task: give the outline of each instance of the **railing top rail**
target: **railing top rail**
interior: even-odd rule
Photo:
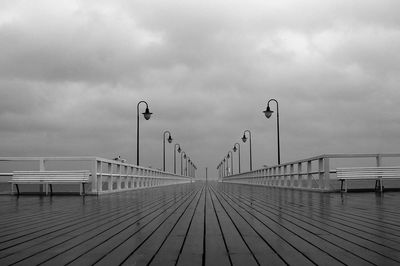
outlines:
[[[294,164],[302,163],[310,161],[314,161],[326,158],[333,159],[360,158],[371,158],[380,156],[381,157],[400,157],[400,153],[355,153],[347,154],[341,153],[338,153],[334,154],[324,154],[304,159],[289,162],[283,163],[279,165],[274,165],[267,167],[254,170],[253,171],[243,172],[239,174],[231,175],[223,177],[224,178],[229,178],[237,176],[241,176],[245,174],[250,174],[256,172],[260,170],[268,169],[281,166],[286,166]]]
[[[49,161],[95,161],[107,163],[116,164],[123,166],[132,167],[139,169],[160,173],[166,174],[170,176],[183,177],[188,178],[192,178],[189,176],[182,176],[174,173],[166,172],[153,168],[149,168],[132,164],[125,162],[93,156],[67,156],[59,157],[53,156],[55,157],[49,156],[38,156],[36,157],[0,157],[0,162],[21,161],[38,161],[42,160]]]
[[[55,160],[74,161],[88,161],[97,159],[97,157],[93,156],[69,156],[59,157],[53,156],[55,157],[47,156],[39,156],[35,157],[0,157],[0,161],[27,161],[46,160],[52,160],[57,161]]]

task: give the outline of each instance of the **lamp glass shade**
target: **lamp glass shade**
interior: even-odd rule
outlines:
[[[179,146],[177,150],[178,152],[179,154],[181,152],[181,148]]]
[[[228,160],[230,158],[230,154],[228,154],[227,156]]]
[[[235,152],[236,152],[237,149],[235,145],[233,148],[234,153]]]
[[[247,141],[247,137],[244,135],[243,134],[242,141],[245,143]]]
[[[143,114],[145,119],[148,120],[149,120],[152,114],[146,106],[146,109],[144,113],[141,114]]]
[[[168,138],[169,139],[167,139],[169,143],[172,143],[173,140],[170,134]]]
[[[269,104],[264,112],[263,110],[263,112],[267,118],[270,118],[274,112],[274,111],[271,110],[269,106]]]
[[[185,160],[187,156],[186,157],[186,153],[183,157]]]

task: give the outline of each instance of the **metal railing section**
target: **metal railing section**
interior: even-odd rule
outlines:
[[[383,166],[383,158],[392,158],[396,159],[396,164],[400,166],[400,154],[393,154],[383,153],[381,154],[326,154],[273,166],[243,173],[226,176],[219,176],[219,182],[225,182],[243,184],[299,189],[322,191],[332,191],[337,190],[338,181],[336,175],[336,167],[332,169],[332,163],[336,166],[346,161],[354,166],[358,166],[357,159],[373,159],[373,161],[362,163],[372,166]]]
[[[124,162],[96,157],[0,157],[0,162],[7,171],[0,173],[0,177],[11,177],[12,171],[23,170],[38,170],[42,171],[51,170],[89,170],[91,174],[89,179],[90,183],[88,193],[96,194],[100,194],[130,190],[152,187],[193,182],[192,178],[188,176],[183,176],[155,169],[135,165]]]

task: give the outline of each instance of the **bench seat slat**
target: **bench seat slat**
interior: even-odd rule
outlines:
[[[90,172],[86,170],[75,170],[71,171],[14,171],[12,178],[10,182],[12,185],[25,184],[43,184],[47,185],[56,184],[66,184],[77,183],[81,184],[81,194],[82,192],[82,188],[83,184],[90,182],[89,181]]]
[[[380,187],[382,192],[383,189],[382,180],[387,179],[400,179],[400,166],[396,166],[394,167],[356,167],[338,168],[336,169],[337,179],[342,182],[341,187],[341,191],[343,187],[343,183],[347,180],[376,180]],[[347,182],[345,190],[347,192]]]

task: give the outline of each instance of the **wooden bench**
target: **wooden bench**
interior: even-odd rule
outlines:
[[[80,184],[80,195],[83,195],[85,190],[84,185],[89,182],[89,178],[90,172],[86,171],[78,170],[80,171],[14,171],[11,181],[10,180],[12,193],[14,193],[13,187],[16,186],[17,192],[19,196],[19,184],[34,184],[45,185],[45,194],[48,195],[48,187],[50,187],[50,193],[52,193],[52,184]]]
[[[366,180],[375,180],[375,187],[376,191],[379,188],[382,193],[383,189],[383,179],[400,179],[400,166],[398,167],[362,167],[340,168],[336,168],[337,178],[341,183],[341,191],[347,191],[347,183],[344,181],[351,180],[361,181]],[[343,190],[343,185],[345,182],[345,187]]]

